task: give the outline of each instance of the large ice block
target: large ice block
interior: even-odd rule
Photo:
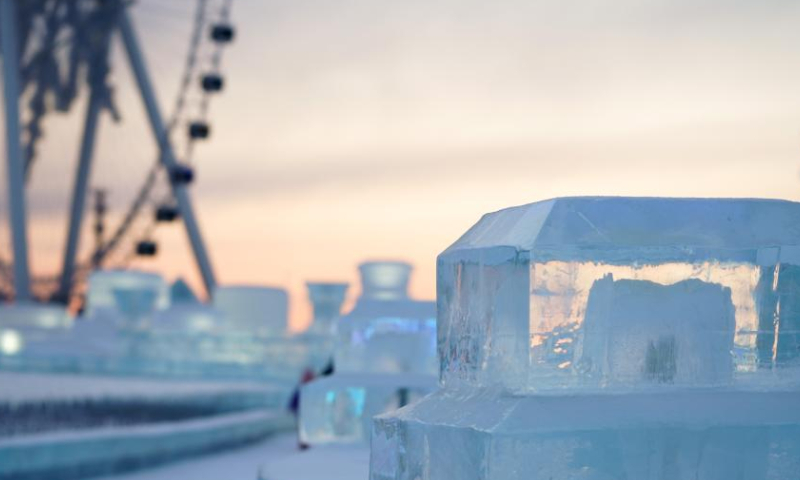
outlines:
[[[222,313],[228,326],[239,330],[243,332],[262,335],[279,335],[285,333],[287,329],[288,296],[285,290],[280,288],[253,286],[220,286],[213,292],[213,306]]]
[[[780,200],[624,198],[580,197],[548,200],[488,214],[437,258],[438,353],[440,365],[440,391],[411,406],[376,418],[372,435],[371,480],[451,479],[470,480],[638,480],[642,479],[697,480],[781,480],[798,476],[800,460],[800,338],[800,204]]]
[[[512,395],[489,389],[474,390],[444,389],[398,411],[376,417],[372,433],[370,469],[370,480],[651,480],[793,480],[800,471],[800,414],[796,406],[800,400],[798,392],[777,391],[767,394],[757,391],[671,390],[622,394],[588,393],[577,395]]]
[[[632,336],[640,329],[652,329],[670,314],[675,328],[681,323],[695,330],[689,336],[703,335],[713,348],[731,351],[732,376],[720,375],[712,383],[757,381],[764,374],[794,375],[800,362],[799,336],[800,312],[797,283],[800,276],[800,223],[795,220],[800,208],[796,203],[772,200],[617,198],[578,197],[545,201],[488,214],[438,258],[439,350],[443,383],[499,384],[517,391],[583,387],[598,369],[581,362],[581,346],[590,330],[588,310],[592,294],[601,303],[597,282],[610,274],[614,282],[610,295],[628,295],[601,316],[618,316],[604,320],[594,313],[595,321],[627,322]],[[677,358],[703,356],[700,348],[683,347],[676,352]],[[692,378],[688,371],[678,371],[682,383],[708,384],[708,378]],[[679,283],[689,280],[705,282],[704,293],[692,293],[686,287],[700,283]],[[711,319],[704,320],[692,309],[702,304]],[[649,385],[652,381],[642,372],[634,383]],[[659,343],[659,339],[652,335],[641,341]],[[731,308],[721,305],[729,295]],[[594,358],[592,363],[605,362],[609,358]],[[672,313],[663,310],[672,304]]]

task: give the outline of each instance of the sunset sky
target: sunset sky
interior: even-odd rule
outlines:
[[[740,196],[800,199],[800,2],[736,0],[495,1],[475,0],[297,0],[291,1],[235,0],[232,15],[239,34],[224,56],[225,92],[212,103],[212,141],[198,149],[193,197],[220,282],[284,286],[292,296],[291,323],[299,329],[310,319],[303,285],[307,279],[357,281],[356,265],[365,259],[403,259],[415,264],[411,293],[418,298],[435,298],[435,257],[486,212],[561,195]],[[30,188],[32,263],[38,273],[53,273],[59,265],[65,214],[83,108],[81,101],[68,117],[53,119]],[[94,184],[111,186],[113,207],[126,204],[155,152],[122,56],[116,55],[114,77],[123,123],[114,127],[104,116]],[[190,2],[163,3],[143,0],[135,16],[165,112],[171,107],[188,35]],[[163,271],[170,279],[182,274],[198,285],[181,227],[171,226],[156,233],[163,252],[157,260],[137,262],[138,267]],[[2,252],[8,253],[7,228],[3,225]]]

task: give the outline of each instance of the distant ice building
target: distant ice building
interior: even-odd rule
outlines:
[[[288,325],[288,296],[285,290],[281,288],[254,286],[219,286],[213,293],[213,306],[221,313],[228,328],[233,328],[248,333],[262,335],[281,335],[286,333]]]
[[[401,262],[369,262],[361,265],[362,294],[352,311],[338,319],[335,324],[334,353],[334,374],[314,381],[303,387],[300,399],[300,436],[302,441],[309,444],[351,443],[368,442],[371,420],[374,415],[397,408],[410,402],[433,390],[435,386],[435,310],[433,302],[416,301],[409,298],[407,289],[412,266]]]
[[[362,283],[362,294],[351,311],[336,322],[335,332],[336,338],[333,364],[338,372],[375,372],[436,374],[437,366],[435,351],[436,339],[435,306],[433,302],[411,300],[408,295],[411,265],[401,262],[367,262],[359,266]]]
[[[27,303],[0,304],[0,367],[6,364],[16,366],[20,358],[28,357],[40,353],[47,353],[49,344],[53,339],[62,338],[72,325],[73,318],[62,305],[58,305]]]
[[[800,285],[800,204],[786,201],[743,199],[679,199],[578,197],[549,200],[489,213],[437,258],[439,391],[408,407],[377,417],[372,431],[371,480],[604,480],[621,479],[783,480],[797,477],[800,465]]]
[[[132,305],[128,303],[137,299],[147,303],[146,307],[160,310],[168,307],[170,299],[168,286],[161,275],[137,270],[97,270],[90,274],[88,280],[85,314],[88,317],[98,318],[104,315],[113,315],[121,309],[129,307],[139,310],[145,307],[145,305]],[[121,298],[127,305],[118,305]]]

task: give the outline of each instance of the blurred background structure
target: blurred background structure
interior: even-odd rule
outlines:
[[[184,64],[174,106],[168,118],[163,116],[148,66],[126,3],[119,1],[92,1],[74,2],[45,0],[22,2],[3,2],[2,11],[7,174],[12,250],[12,261],[0,261],[4,290],[17,301],[39,300],[69,303],[77,289],[82,289],[90,269],[125,266],[133,256],[154,256],[159,250],[152,237],[155,224],[176,221],[183,223],[195,261],[206,291],[211,292],[216,283],[208,252],[203,240],[188,190],[194,176],[191,160],[195,142],[208,138],[211,129],[207,120],[210,96],[223,90],[224,80],[220,72],[222,48],[233,40],[234,30],[228,22],[230,0],[212,9],[209,1],[197,1],[193,15],[187,16],[192,22],[186,53],[177,60]],[[106,234],[106,189],[94,189],[95,239],[92,251],[85,258],[77,259],[88,196],[96,179],[92,174],[101,113],[107,111],[115,122],[121,121],[111,78],[112,62],[119,63],[120,52],[112,52],[112,41],[118,37],[146,113],[157,155],[113,230]],[[33,173],[48,114],[69,114],[80,93],[88,97],[69,205],[68,221],[60,273],[53,277],[31,276],[29,265],[27,198],[25,187]],[[186,145],[179,157],[175,145],[178,141]],[[142,223],[146,224],[141,232],[132,231]],[[23,100],[26,108],[20,111],[19,102]]]
[[[285,284],[293,298],[302,298],[306,279],[358,281],[352,266],[365,258],[401,256],[416,265],[410,293],[420,298],[434,297],[434,255],[486,211],[559,195],[588,194],[769,197],[797,198],[800,92],[800,69],[796,60],[798,6],[795,2],[629,1],[584,5],[510,1],[490,6],[478,1],[363,2],[350,0],[285,2],[244,0],[235,4],[237,46],[224,53],[225,96],[213,104],[212,141],[194,153],[193,199],[219,282]],[[57,276],[62,266],[70,196],[87,97],[79,96],[69,115],[50,115],[42,122],[45,133],[27,186],[32,276]],[[158,154],[119,40],[112,41],[112,77],[121,124],[101,121],[91,187],[106,189],[107,231],[118,225]],[[141,0],[131,10],[165,116],[179,89],[195,3]],[[171,279],[184,275],[197,292],[203,287],[180,223],[160,226],[154,237],[163,256],[133,258],[131,265],[164,272]],[[292,328],[302,329],[311,317],[310,307],[297,300],[289,305]],[[6,195],[2,197],[2,258],[11,258]],[[94,250],[89,212],[78,259],[86,258]],[[185,122],[174,139],[184,142]],[[352,290],[347,305],[359,295]]]

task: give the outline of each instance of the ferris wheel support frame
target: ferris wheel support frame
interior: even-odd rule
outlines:
[[[3,75],[5,106],[7,175],[13,256],[14,288],[15,300],[19,302],[31,300],[27,235],[24,173],[20,137],[19,94],[19,83],[20,79],[16,19],[16,1],[0,0],[0,51],[3,61]]]
[[[136,33],[128,12],[126,8],[120,8],[118,26],[128,58],[129,63],[134,74],[147,114],[152,131],[160,150],[160,161],[169,174],[178,164],[169,138],[169,134],[160,111],[155,93],[150,80],[145,60],[141,51]],[[194,253],[195,259],[209,297],[213,294],[216,283],[214,272],[195,216],[190,196],[187,187],[178,181],[170,181],[171,188],[191,245]]]
[[[55,299],[67,303],[71,295],[73,283],[72,279],[75,273],[75,262],[85,207],[86,198],[89,188],[88,182],[90,175],[96,135],[99,117],[102,109],[102,97],[96,86],[92,84],[90,97],[87,107],[78,163],[78,167],[73,190],[67,239],[64,254],[60,284]]]

